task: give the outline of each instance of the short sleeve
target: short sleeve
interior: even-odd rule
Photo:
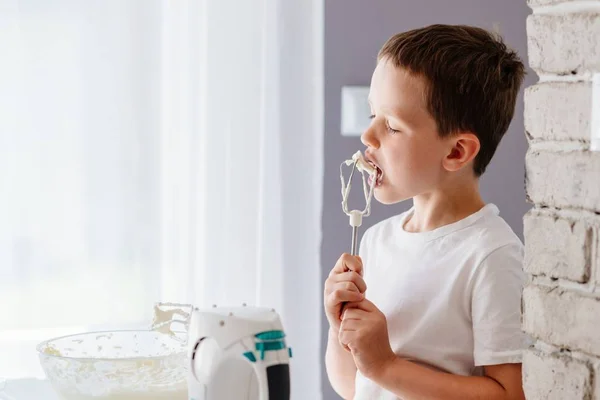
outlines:
[[[495,250],[480,264],[475,277],[472,295],[472,318],[474,341],[474,361],[476,366],[493,365],[508,363],[520,363],[522,359],[522,352],[527,344],[527,337],[521,328],[521,299],[525,276],[523,269],[523,246],[519,243],[502,246]]]

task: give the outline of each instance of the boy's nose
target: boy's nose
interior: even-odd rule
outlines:
[[[361,136],[361,142],[367,147],[377,148],[379,147],[379,143],[376,137],[375,129],[371,126],[369,126],[363,133]]]

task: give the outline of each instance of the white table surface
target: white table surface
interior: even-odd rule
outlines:
[[[0,383],[0,400],[60,400],[52,388],[49,382],[45,380],[31,379],[22,379],[18,380],[10,380],[4,383],[4,389]]]

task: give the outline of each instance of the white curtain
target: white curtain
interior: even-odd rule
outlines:
[[[281,313],[294,354],[292,365],[293,399],[320,399],[320,281],[319,264],[322,170],[322,0],[124,0],[0,0],[0,277],[0,377],[16,378],[41,375],[33,348],[35,342],[55,335],[99,328],[137,326],[148,322],[153,302],[160,300],[191,302],[199,306],[253,304],[274,307]]]

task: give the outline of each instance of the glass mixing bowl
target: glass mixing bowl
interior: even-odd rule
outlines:
[[[46,375],[59,395],[66,400],[187,400],[187,355],[184,336],[178,335],[171,335],[155,331],[146,331],[125,330],[121,331],[93,332],[56,338],[40,343],[37,347],[41,365]]]

